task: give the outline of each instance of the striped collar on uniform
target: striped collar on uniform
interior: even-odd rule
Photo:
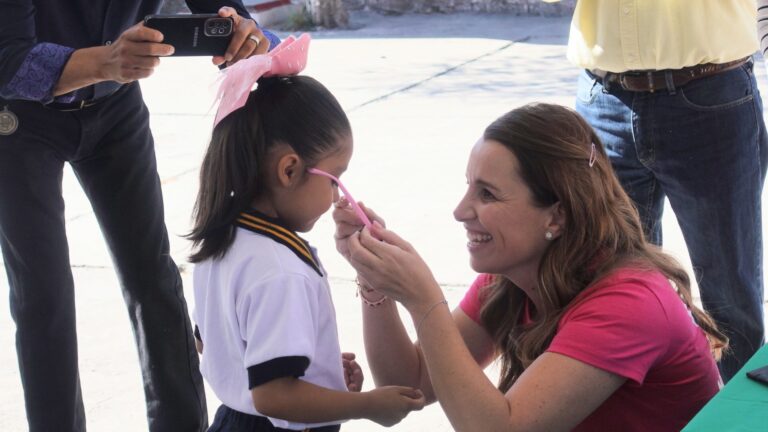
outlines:
[[[280,225],[276,219],[264,215],[252,209],[241,212],[236,222],[236,226],[266,236],[287,247],[299,258],[315,270],[320,276],[324,275],[310,248],[308,243],[294,232]]]

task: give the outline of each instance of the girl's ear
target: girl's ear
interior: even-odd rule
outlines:
[[[279,184],[284,187],[291,187],[297,184],[303,173],[305,167],[300,157],[295,152],[287,152],[279,158],[277,165],[277,179]]]
[[[547,227],[547,231],[553,234],[553,239],[559,237],[563,232],[566,228],[566,219],[565,214],[562,207],[559,201],[550,207],[550,219]]]

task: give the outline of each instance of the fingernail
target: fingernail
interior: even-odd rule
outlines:
[[[373,223],[373,225],[379,228],[384,228],[383,225],[376,220],[374,220]]]

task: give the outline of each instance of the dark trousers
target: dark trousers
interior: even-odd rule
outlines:
[[[64,164],[69,162],[91,203],[118,273],[138,348],[146,398],[149,429],[153,431],[203,431],[208,426],[203,386],[179,273],[169,254],[169,243],[164,221],[163,204],[147,110],[137,83],[124,87],[105,101],[79,111],[61,112],[33,102],[0,100],[0,110],[6,105],[19,118],[19,129],[10,136],[0,136],[0,241],[10,287],[10,308],[17,327],[16,345],[30,431],[85,431],[85,417],[79,379],[73,278],[71,273],[65,225],[62,180]]]
[[[751,61],[738,68],[692,81],[679,88],[649,92],[634,92],[623,90],[617,85],[606,88],[593,76],[585,72],[580,77],[576,108],[592,126],[602,141],[623,186],[638,208],[648,238],[659,246],[662,241],[661,220],[665,196],[669,201],[677,218],[688,249],[705,310],[711,314],[730,339],[731,351],[725,354],[719,366],[724,379],[729,380],[764,343],[763,302],[764,298],[761,194],[768,164],[768,138],[763,118],[762,104]]]
[[[291,432],[291,430],[273,426],[269,419],[265,417],[247,414],[231,409],[225,405],[221,405],[216,412],[215,417],[208,432]],[[338,424],[310,429],[305,429],[301,432],[337,432],[341,429]]]

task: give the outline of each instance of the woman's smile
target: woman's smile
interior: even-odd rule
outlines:
[[[478,250],[492,240],[494,238],[489,234],[485,233],[471,230],[467,230],[467,234],[468,240],[467,247],[470,252]]]

